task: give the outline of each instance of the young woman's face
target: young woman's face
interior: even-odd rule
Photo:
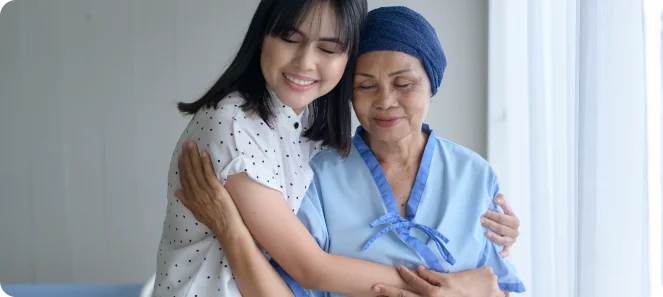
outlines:
[[[269,35],[263,42],[261,56],[261,69],[268,85],[272,88],[283,103],[292,108],[298,113],[306,106],[314,100],[330,92],[339,82],[344,72],[348,59],[348,53],[341,51],[343,47],[337,35],[339,25],[336,21],[334,9],[328,3],[312,10],[306,17],[300,28],[294,28],[290,36],[282,38]]]

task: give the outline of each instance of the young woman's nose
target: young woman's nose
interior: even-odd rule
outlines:
[[[297,54],[294,59],[292,64],[297,67],[303,71],[307,71],[315,69],[315,60],[316,58],[314,50],[308,46],[302,46],[297,52]]]

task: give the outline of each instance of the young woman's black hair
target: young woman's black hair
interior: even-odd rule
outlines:
[[[273,127],[274,113],[275,106],[271,105],[265,79],[260,66],[261,44],[266,36],[287,37],[293,28],[298,28],[309,12],[327,2],[335,9],[338,25],[338,35],[344,46],[343,51],[349,54],[348,65],[338,85],[327,94],[313,101],[310,107],[314,120],[310,127],[304,132],[304,136],[314,141],[322,141],[323,145],[337,149],[341,155],[348,156],[351,146],[351,110],[350,103],[353,93],[353,77],[357,50],[363,25],[367,12],[367,0],[262,0],[253,17],[239,51],[230,65],[213,86],[197,101],[190,103],[178,102],[178,109],[185,114],[194,114],[203,107],[216,108],[218,103],[230,93],[237,91],[245,98],[246,102],[242,107],[245,111],[257,113],[267,124]]]

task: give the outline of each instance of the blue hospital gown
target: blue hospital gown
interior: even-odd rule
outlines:
[[[420,265],[441,272],[459,272],[486,266],[492,267],[501,289],[512,292],[524,292],[525,288],[513,265],[499,255],[503,247],[488,240],[485,234],[488,230],[481,225],[479,219],[487,209],[504,212],[492,201],[499,191],[498,179],[489,164],[477,154],[461,146],[435,136],[434,132],[424,125],[422,129],[430,135],[408,203],[406,218],[400,217],[396,201],[376,158],[360,136],[361,126],[356,132],[350,157],[342,160],[335,151],[325,151],[314,158],[311,162],[314,178],[298,213],[299,218],[326,252],[380,263],[392,266],[402,265],[413,269]],[[296,296],[341,296],[333,293],[305,290],[275,263],[271,262],[288,283]]]

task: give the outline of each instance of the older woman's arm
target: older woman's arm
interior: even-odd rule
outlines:
[[[179,161],[180,177],[182,184],[182,189],[174,193],[191,212],[196,215],[196,219],[208,227],[216,237],[223,249],[231,267],[239,289],[243,296],[281,296],[285,297],[294,296],[290,288],[279,274],[270,264],[256,245],[249,231],[244,224],[238,211],[232,199],[216,178],[208,153],[203,153],[202,160],[194,146],[184,147],[184,152]],[[203,208],[207,211],[199,211]]]

